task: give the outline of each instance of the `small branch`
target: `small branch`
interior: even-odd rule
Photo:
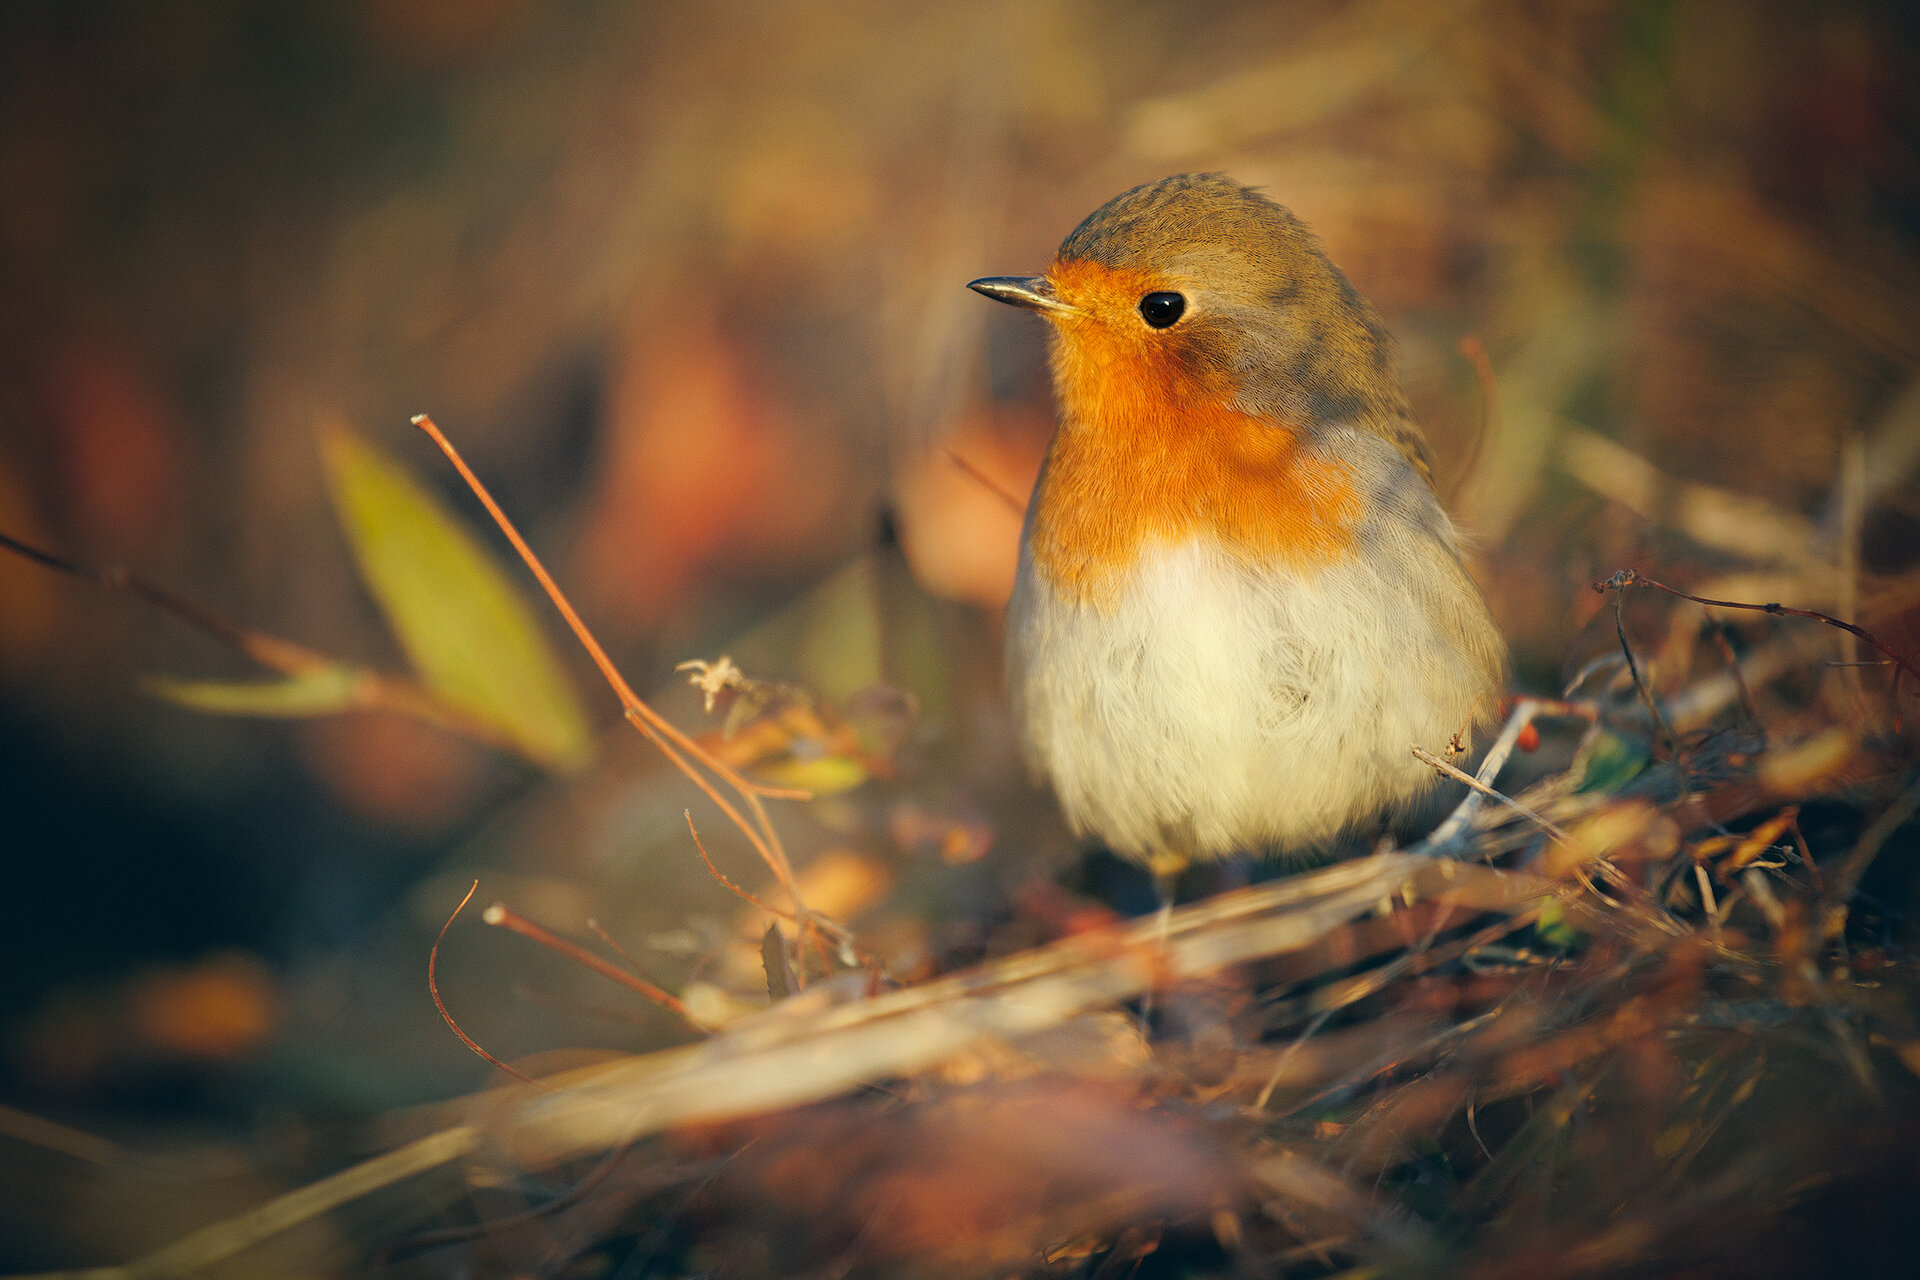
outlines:
[[[1831,876],[1825,896],[1829,904],[1843,906],[1849,902],[1865,874],[1887,840],[1920,811],[1920,781],[1916,781],[1865,830]]]
[[[1509,719],[1483,759],[1476,776],[1470,781],[1470,793],[1455,810],[1422,843],[1424,848],[1441,850],[1460,833],[1477,812],[1484,796],[1501,796],[1490,788],[1523,735],[1539,714],[1562,715],[1590,720],[1595,716],[1594,709],[1586,705],[1555,700],[1521,698],[1516,701]],[[1422,749],[1415,747],[1416,756]]]
[[[1734,609],[1815,620],[1848,633],[1865,642],[1883,655],[1903,674],[1920,677],[1920,670],[1864,628],[1818,611],[1785,606],[1776,602],[1761,604],[1705,598],[1684,592],[1647,577],[1630,568],[1620,570],[1612,578],[1591,584],[1595,592],[1618,590],[1633,586],[1650,587],[1676,597],[1708,607]]]
[[[579,1202],[604,1183],[634,1148],[627,1144],[613,1148],[599,1160],[591,1171],[572,1186],[534,1207],[474,1224],[425,1231],[383,1245],[374,1255],[374,1267],[383,1268],[429,1250],[483,1238],[535,1223]]]
[[[1712,933],[1717,940],[1721,933],[1720,909],[1713,890],[1710,877],[1704,865],[1696,862],[1693,867],[1694,875],[1701,900],[1703,913],[1709,924]]]
[[[518,754],[518,748],[498,728],[447,702],[430,688],[413,679],[357,668],[295,643],[239,624],[203,605],[137,575],[122,565],[92,566],[73,561],[0,533],[0,547],[28,560],[81,581],[130,595],[155,607],[255,663],[290,679],[320,671],[341,669],[351,676],[351,705],[357,709],[390,711],[421,720],[503,751]]]
[[[735,883],[718,869],[705,848],[689,811],[682,811],[697,849],[710,873],[718,882],[754,907],[790,921],[794,918],[791,913],[769,905]]]
[[[472,1039],[455,1021],[446,1006],[438,989],[436,972],[438,951],[447,931],[477,890],[479,880],[475,881],[443,925],[430,951],[427,974],[430,993],[438,1011],[447,1025],[468,1049],[500,1070],[525,1083],[545,1090],[548,1086],[497,1058]]]
[[[1765,724],[1761,721],[1748,684],[1738,658],[1734,651],[1726,624],[1708,608],[1705,614],[1711,626],[1718,651],[1735,683],[1743,711],[1764,741],[1767,736]]]
[[[527,938],[633,991],[702,1030],[679,999],[646,979],[621,968],[544,928],[500,903],[493,903],[482,915],[483,922],[491,926],[503,928]]]
[[[1651,689],[1642,674],[1624,629],[1623,612],[1624,592],[1614,597],[1614,617],[1617,636],[1636,690],[1647,708],[1661,736],[1670,756],[1677,756],[1677,742],[1670,726],[1658,706]]]
[[[588,926],[605,945],[616,954],[632,973],[639,977],[651,979],[634,957],[595,918],[589,917],[586,922]]]
[[[1471,790],[1502,803],[1533,822],[1549,835],[1564,843],[1568,841],[1566,832],[1541,814],[1489,786],[1478,779],[1421,747],[1415,744],[1410,750],[1415,757],[1445,775],[1465,785]]]
[[[132,573],[123,565],[90,566],[73,561],[0,533],[0,547],[45,567],[80,580],[141,598],[235,651],[267,667],[290,676],[337,664],[317,652],[243,627],[212,610]]]
[[[762,802],[762,794],[781,792],[752,782],[698,744],[638,697],[593,635],[554,578],[464,458],[428,415],[418,415],[411,420],[438,446],[515,549],[618,698],[627,719],[687,778],[702,790],[742,832],[794,900],[801,930],[809,928],[812,920],[798,889],[792,866]],[[693,764],[693,760],[727,784],[743,801],[753,821],[742,815]]]
[[[874,962],[855,947],[851,931],[831,920],[816,914],[809,917],[811,927],[809,935],[822,955],[831,954],[825,949],[829,941],[842,964],[857,964],[872,966]],[[740,886],[718,869],[705,848],[689,811],[683,811],[696,848],[712,876],[723,886],[751,905],[780,919],[797,924],[798,918],[795,913],[769,904]]]
[[[950,462],[1001,500],[1017,517],[1024,518],[1028,504],[970,461],[952,449],[947,447],[943,452]]]
[[[351,1202],[415,1176],[464,1159],[483,1146],[483,1136],[478,1128],[466,1125],[446,1129],[283,1194],[242,1213],[210,1225],[122,1266],[67,1274],[127,1280],[149,1277],[201,1275],[256,1245]],[[244,1274],[259,1268],[229,1267],[221,1271]]]

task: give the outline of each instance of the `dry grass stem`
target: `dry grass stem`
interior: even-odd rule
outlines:
[[[1462,783],[1472,791],[1503,804],[1532,821],[1557,840],[1565,841],[1567,834],[1554,823],[1540,814],[1421,747],[1415,744],[1410,750],[1413,755],[1440,773]]]
[[[392,712],[428,723],[504,752],[515,753],[520,748],[496,725],[453,704],[417,679],[347,665],[320,652],[235,622],[202,604],[145,579],[121,565],[90,566],[56,555],[0,532],[0,548],[55,572],[142,600],[264,668],[289,679],[335,671],[346,683],[345,705],[355,710]]]
[[[788,798],[795,794],[791,789],[765,787],[748,779],[694,741],[638,697],[606,653],[550,573],[452,443],[427,414],[412,419],[444,453],[517,552],[620,701],[626,718],[739,829],[791,896],[804,935],[812,924],[784,847],[761,800],[769,792]],[[751,822],[708,779],[709,772],[737,795],[751,816]]]

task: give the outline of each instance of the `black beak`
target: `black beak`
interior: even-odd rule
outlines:
[[[1058,298],[1050,281],[1044,276],[1031,277],[988,277],[971,281],[967,287],[985,296],[1008,304],[1043,313],[1072,313],[1077,310]]]

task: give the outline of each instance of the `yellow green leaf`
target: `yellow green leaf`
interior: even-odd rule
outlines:
[[[1559,902],[1549,902],[1543,907],[1535,924],[1535,930],[1544,943],[1555,948],[1567,949],[1579,945],[1585,936],[1569,922],[1564,908]]]
[[[550,767],[568,769],[583,763],[589,751],[588,729],[577,695],[526,601],[481,543],[405,470],[340,424],[323,428],[321,440],[333,501],[365,580],[418,676],[437,694],[466,713],[495,726],[529,758]]]
[[[261,681],[194,681],[162,676],[148,677],[141,683],[156,696],[194,710],[217,714],[275,717],[302,717],[336,713],[352,708],[360,674],[347,666],[322,666],[289,678]]]
[[[776,786],[798,788],[811,792],[816,798],[842,793],[862,785],[868,778],[867,772],[859,761],[843,756],[822,756],[807,760],[788,759],[757,767],[754,772],[757,777]]]

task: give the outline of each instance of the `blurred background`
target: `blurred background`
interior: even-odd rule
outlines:
[[[347,421],[482,529],[484,519],[408,417],[430,410],[522,524],[635,685],[689,730],[713,726],[672,667],[727,652],[754,676],[813,689],[866,744],[830,798],[775,814],[820,898],[905,978],[1006,945],[1010,904],[1074,872],[1073,844],[1016,769],[998,687],[998,612],[1010,587],[1019,519],[993,485],[1025,495],[1052,425],[1040,324],[962,288],[974,276],[1037,272],[1076,221],[1123,188],[1186,169],[1224,169],[1298,211],[1397,334],[1404,379],[1526,688],[1551,693],[1616,640],[1589,583],[1629,564],[1702,593],[1855,615],[1909,650],[1920,634],[1920,89],[1920,15],[1896,0],[1501,0],[1174,4],[1072,0],[539,5],[523,0],[17,2],[0,10],[0,532],[92,564],[121,563],[244,624],[356,663],[405,669],[329,504],[316,429]],[[698,799],[651,758],[571,643],[555,642],[603,739],[592,763],[565,778],[390,713],[279,720],[206,717],[143,693],[144,673],[233,678],[248,664],[140,601],[0,558],[0,1094],[8,1143],[245,1144],[251,1168],[302,1165],[317,1116],[361,1116],[474,1088],[489,1073],[448,1035],[425,992],[426,947],[468,883],[575,937],[594,916],[676,987],[749,1001],[759,974],[739,964],[737,904],[698,864],[680,813]],[[511,935],[457,926],[439,959],[448,1005],[496,1053],[655,1047],[688,1031]],[[52,1215],[9,1207],[9,1252],[51,1266],[83,1240],[106,1258],[169,1238],[164,1212],[73,1204]],[[739,841],[696,808],[715,858],[744,884],[765,880]],[[1658,641],[1668,607],[1637,600],[1628,618]]]

